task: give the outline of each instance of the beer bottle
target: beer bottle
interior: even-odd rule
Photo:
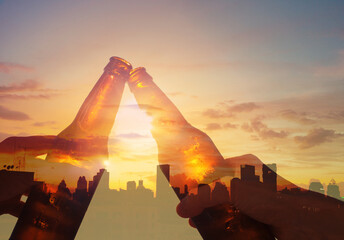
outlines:
[[[52,149],[45,159],[56,166],[60,163],[68,163],[61,166],[67,168],[72,165],[83,169],[85,168],[91,171],[100,167],[108,155],[107,140],[113,125],[120,102],[125,84],[128,79],[131,65],[123,59],[116,57],[112,57],[104,70],[104,72],[82,105],[73,122],[58,135],[52,147]],[[87,183],[85,177],[79,176],[77,171],[66,171],[66,174],[74,174],[69,179],[79,180],[78,185],[80,185],[74,194],[71,193],[64,179],[55,179],[62,182],[59,183],[57,191],[48,191],[42,187],[42,184],[36,184],[30,191],[28,198],[20,215],[10,238],[12,240],[70,240],[74,239],[95,190],[101,178],[104,174],[108,174],[105,169],[101,169],[94,177],[87,191]],[[56,178],[54,171],[50,169],[52,175]]]
[[[199,215],[192,218],[192,221],[196,226],[202,237],[207,240],[220,239],[274,239],[267,226],[252,219],[244,215],[234,208],[226,198],[222,202],[217,199],[215,206],[210,199],[202,202],[204,192],[210,193],[207,189],[208,184],[225,176],[234,176],[234,169],[229,167],[213,142],[208,135],[190,125],[175,106],[153,81],[152,77],[146,72],[145,68],[136,68],[131,71],[128,83],[131,91],[134,95],[140,108],[146,111],[147,114],[152,117],[152,134],[157,143],[159,163],[163,166],[170,165],[170,170],[171,178],[176,175],[185,176],[185,184],[188,178],[197,181],[200,195],[196,199],[195,204],[204,204],[204,209]],[[176,193],[180,199],[185,197],[190,201],[194,198],[194,194],[188,198],[187,193],[179,194],[179,189]],[[171,186],[176,190],[176,186]],[[170,176],[165,176],[169,179]]]

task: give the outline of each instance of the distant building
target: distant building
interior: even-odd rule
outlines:
[[[339,200],[341,199],[340,196],[340,192],[339,187],[336,183],[334,179],[333,178],[327,187],[327,196],[329,196]]]
[[[325,193],[323,185],[319,182],[311,182],[309,186],[309,190],[315,192],[320,193],[324,195]]]
[[[128,181],[127,184],[127,191],[130,192],[136,191],[136,182],[134,181]]]

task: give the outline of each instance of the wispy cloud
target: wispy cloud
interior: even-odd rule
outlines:
[[[13,83],[8,85],[4,85],[0,86],[0,93],[18,92],[25,91],[30,91],[39,89],[41,86],[41,85],[37,80],[29,79],[19,83]]]
[[[31,118],[28,115],[22,112],[16,111],[11,110],[5,107],[0,105],[0,118],[8,120],[14,120],[21,121],[28,120]]]
[[[344,134],[338,133],[337,134],[335,130],[326,129],[322,128],[315,128],[311,130],[310,130],[307,135],[303,136],[296,136],[294,139],[301,149],[305,149],[309,148],[328,142],[330,142],[335,139],[339,137],[343,137],[344,135]]]
[[[249,102],[236,104],[232,105],[233,101],[229,101],[225,102],[220,103],[218,108],[209,108],[202,112],[203,116],[206,116],[212,118],[230,118],[235,116],[236,114],[246,112],[251,112],[256,109],[261,108],[257,104],[253,102]]]
[[[221,125],[222,124],[214,123],[209,123],[208,125],[207,123],[205,130],[210,131],[224,129],[232,128],[230,129],[236,129],[238,125],[230,123],[226,123]]]
[[[36,122],[31,125],[33,126],[38,127],[49,126],[54,125],[57,123],[54,121],[46,121],[44,122]]]
[[[308,117],[306,113],[305,112],[299,113],[295,111],[290,109],[285,109],[287,110],[282,110],[280,113],[280,115],[284,118],[288,120],[293,121],[298,123],[307,125],[308,124],[312,124],[316,123],[316,121]]]
[[[4,85],[0,85],[0,99],[4,99],[5,100],[9,99],[14,100],[41,99],[49,99],[60,94],[55,91],[57,90],[42,88],[42,83],[38,81],[33,79],[28,79],[30,80],[25,80],[19,83],[15,83]]]
[[[207,124],[207,125],[205,129],[208,131],[217,130],[222,129],[222,126],[220,124],[216,123],[211,123]]]
[[[244,103],[236,104],[227,108],[227,111],[230,112],[238,113],[241,112],[250,112],[261,107],[256,104],[257,103],[251,102],[246,102],[248,103]]]
[[[270,128],[265,124],[262,122],[260,118],[256,118],[247,123],[245,123],[241,126],[243,130],[248,132],[255,133],[262,139],[281,138],[286,138],[289,134],[288,132],[284,131],[277,131]]]
[[[4,62],[0,62],[0,73],[10,74],[11,73],[15,71],[19,71],[32,72],[34,69],[31,67],[26,66],[24,65],[13,63]]]

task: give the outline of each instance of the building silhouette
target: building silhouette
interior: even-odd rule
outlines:
[[[247,165],[241,165],[240,170],[241,170],[240,175],[241,173],[241,180],[245,182],[259,182],[259,176],[255,175],[255,166]]]
[[[324,195],[325,193],[323,185],[319,182],[311,182],[309,186],[309,190],[315,192],[319,193]]]
[[[263,183],[266,187],[268,189],[275,192],[276,190],[277,192],[277,168],[276,164],[263,164],[262,171]]]
[[[339,186],[336,183],[334,179],[332,179],[327,187],[327,196],[340,200],[341,199],[340,196]]]

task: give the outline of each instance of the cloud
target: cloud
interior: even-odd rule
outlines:
[[[239,126],[238,125],[230,123],[227,123],[223,125],[223,128],[230,128],[235,129]]]
[[[304,113],[298,113],[290,109],[288,109],[281,111],[280,114],[282,117],[288,120],[296,122],[302,124],[309,125],[307,124],[312,124],[316,123],[316,121],[307,117],[307,114],[303,112]]]
[[[118,137],[121,138],[131,139],[140,138],[146,138],[149,136],[139,134],[137,133],[126,133],[122,134],[119,134]]]
[[[60,94],[31,94],[27,95],[9,94],[0,94],[0,99],[4,99],[5,100],[9,99],[14,100],[20,100],[37,99],[49,99],[54,96],[58,96]]]
[[[270,128],[259,119],[261,118],[256,118],[252,120],[251,119],[250,123],[245,123],[241,125],[242,129],[248,132],[255,133],[262,139],[281,138],[286,138],[289,134],[288,132],[284,131],[276,131]]]
[[[0,105],[0,118],[8,120],[14,120],[21,121],[28,120],[31,118],[28,115],[22,112],[16,111],[11,110],[5,107]]]
[[[250,102],[237,104],[231,105],[235,102],[231,100],[232,101],[227,101],[219,103],[220,107],[221,108],[216,109],[214,108],[210,108],[204,111],[203,111],[202,115],[207,117],[214,118],[229,118],[234,117],[236,113],[250,112],[261,107],[256,104],[257,103]]]
[[[211,123],[207,124],[207,125],[205,129],[209,131],[222,129],[222,126],[220,124],[216,123]]]
[[[315,129],[310,130],[307,135],[303,136],[298,136],[294,137],[295,142],[298,144],[301,149],[305,149],[309,148],[328,142],[330,142],[336,138],[344,136],[344,134],[338,133],[337,133],[333,130],[326,129],[322,128],[313,128]]]
[[[248,102],[246,103],[236,104],[232,106],[228,107],[227,111],[230,112],[236,112],[234,113],[243,112],[250,112],[256,109],[260,108],[261,107],[256,104],[252,102]]]
[[[40,127],[52,125],[56,124],[56,122],[54,121],[46,121],[44,122],[36,122],[32,124],[33,126]]]
[[[41,86],[41,85],[38,81],[30,79],[29,79],[19,83],[14,83],[7,85],[0,86],[0,93],[17,92],[26,91],[30,91],[39,89]]]
[[[6,85],[1,85],[0,88],[0,99],[4,99],[5,100],[9,99],[16,100],[39,99],[50,99],[51,97],[59,95],[59,93],[56,93],[56,90],[50,89],[44,89],[43,90],[42,85],[39,81],[30,79],[31,80],[26,80],[19,83],[14,83]],[[38,92],[33,94],[32,93],[32,92]]]
[[[34,69],[30,67],[19,64],[12,63],[0,62],[0,73],[10,74],[11,73],[15,71],[19,71],[32,72]]]
[[[344,122],[344,110],[340,110],[342,111],[332,111],[324,115],[320,116],[320,118],[324,118],[333,120],[342,122],[343,120]]]
[[[216,130],[231,128],[233,129],[237,128],[237,125],[235,124],[230,123],[226,123],[222,125],[221,125],[217,123],[210,123],[206,126],[205,130],[209,131]]]
[[[203,112],[203,114],[204,116],[212,118],[221,118],[232,117],[235,116],[231,113],[226,112],[221,110],[213,109],[208,109]]]

